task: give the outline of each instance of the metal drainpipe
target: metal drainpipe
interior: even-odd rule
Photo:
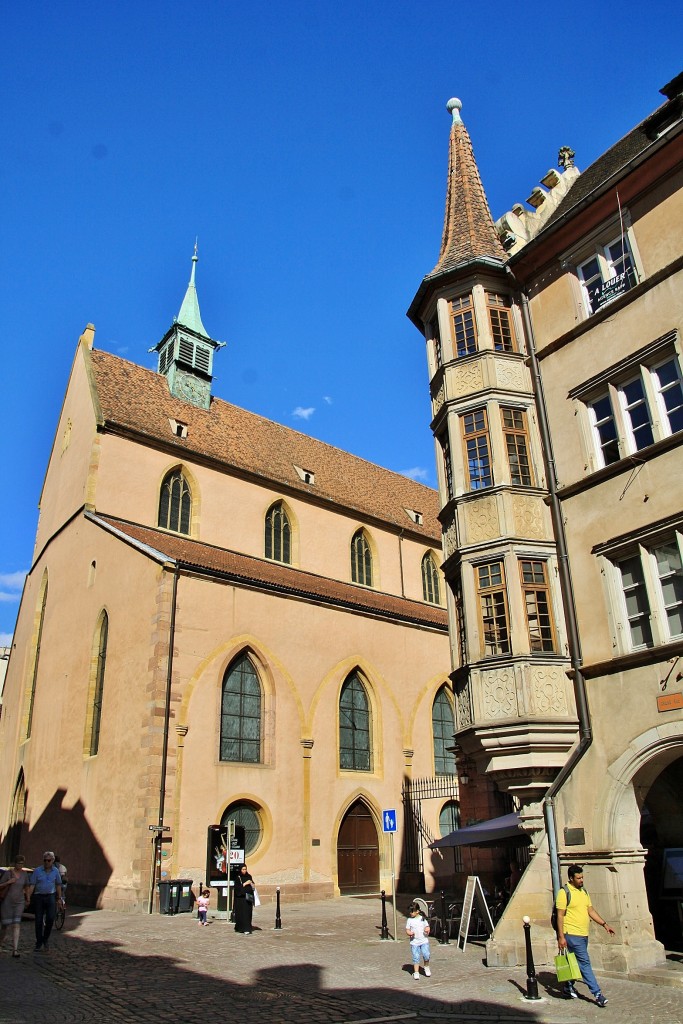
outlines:
[[[149,913],[153,913],[153,902],[157,879],[157,866],[160,862],[163,832],[160,830],[164,823],[166,777],[167,769],[170,714],[173,662],[178,580],[178,567],[174,564],[173,573],[172,600],[169,630],[169,647],[167,665],[162,754],[158,814],[158,829],[155,833],[154,846],[154,867],[152,883],[149,900]]]
[[[585,681],[582,671],[582,657],[580,639],[561,503],[557,493],[557,475],[542,380],[536,354],[534,333],[529,310],[527,293],[520,288],[524,326],[527,337],[528,351],[548,484],[551,515],[558,553],[558,572],[564,607],[570,660],[572,666],[574,691],[579,723],[579,742],[544,797],[544,816],[549,845],[553,891],[554,898],[561,886],[554,799],[592,743],[593,739]],[[519,288],[519,283],[510,268],[505,268]]]

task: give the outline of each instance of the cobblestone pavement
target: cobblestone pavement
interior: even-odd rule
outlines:
[[[239,1020],[239,1024],[306,1022],[312,1024],[359,1024],[495,1022],[506,1024],[582,1024],[608,1014],[615,1021],[639,1024],[683,1024],[683,990],[614,978],[602,979],[610,1004],[602,1011],[588,998],[561,1000],[555,976],[542,967],[538,974],[541,1002],[525,1002],[525,969],[494,969],[483,966],[484,945],[471,942],[464,953],[454,944],[431,943],[433,977],[413,981],[408,943],[379,940],[380,909],[378,900],[340,900],[282,906],[282,930],[274,930],[274,909],[265,905],[255,912],[255,933],[238,936],[226,921],[214,921],[206,928],[198,927],[195,915],[149,916],[69,910],[64,932],[53,934],[49,952],[33,953],[33,921],[22,924],[21,957],[13,960],[6,948],[0,954],[0,1021],[4,1024],[31,1024],[97,1021],[106,1024],[169,1024],[204,1024],[208,1020]]]

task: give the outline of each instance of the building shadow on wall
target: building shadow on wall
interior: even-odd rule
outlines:
[[[4,857],[9,864],[19,851],[26,859],[27,866],[33,867],[41,863],[44,851],[49,850],[56,852],[68,869],[70,903],[86,907],[97,907],[103,892],[112,874],[112,868],[87,819],[85,808],[80,800],[70,808],[64,806],[66,790],[59,788],[38,818],[29,829],[25,821],[19,821],[9,829],[2,846]],[[28,803],[29,792],[27,788],[25,797]]]

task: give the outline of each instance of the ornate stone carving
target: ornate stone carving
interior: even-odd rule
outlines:
[[[472,543],[495,539],[500,536],[501,531],[496,500],[494,496],[480,498],[475,501],[468,503],[465,507],[468,541]]]
[[[442,380],[438,391],[432,400],[433,410],[433,417],[437,414],[442,407],[445,401],[445,382]]]
[[[482,370],[481,364],[477,361],[458,366],[453,372],[449,383],[454,397],[466,395],[481,390],[483,386]]]
[[[451,556],[457,549],[458,545],[457,530],[457,523],[455,517],[454,517],[448,525],[443,534],[443,545],[444,557],[447,558]]]
[[[504,359],[496,359],[496,378],[498,385],[510,390],[523,391],[529,391],[529,386],[523,364],[516,360]]]
[[[542,501],[539,497],[528,495],[514,494],[512,500],[512,504],[515,528],[517,534],[525,537],[539,539],[547,539],[544,521]]]
[[[460,731],[470,726],[473,721],[469,686],[466,682],[456,694],[456,707],[457,727]]]
[[[532,705],[530,709],[531,714],[564,716],[569,713],[567,702],[565,681],[566,677],[564,672],[559,668],[548,666],[538,666],[533,669],[531,684],[531,699]]]
[[[483,689],[483,712],[486,719],[510,718],[518,715],[515,677],[512,667],[485,672],[482,677]]]

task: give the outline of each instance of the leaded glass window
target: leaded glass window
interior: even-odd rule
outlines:
[[[160,496],[158,522],[159,527],[182,534],[189,534],[191,518],[191,492],[186,479],[181,471],[177,469],[167,474],[162,484]]]
[[[369,703],[365,689],[357,673],[353,673],[345,682],[341,691],[339,705],[339,738],[340,768],[352,770],[371,771],[371,724]]]
[[[289,520],[282,503],[276,503],[267,511],[265,522],[265,557],[282,563],[291,564],[291,529]]]
[[[220,756],[221,761],[259,763],[261,759],[261,728],[262,698],[260,682],[252,661],[247,655],[243,655],[229,667],[223,682],[221,717]]]

